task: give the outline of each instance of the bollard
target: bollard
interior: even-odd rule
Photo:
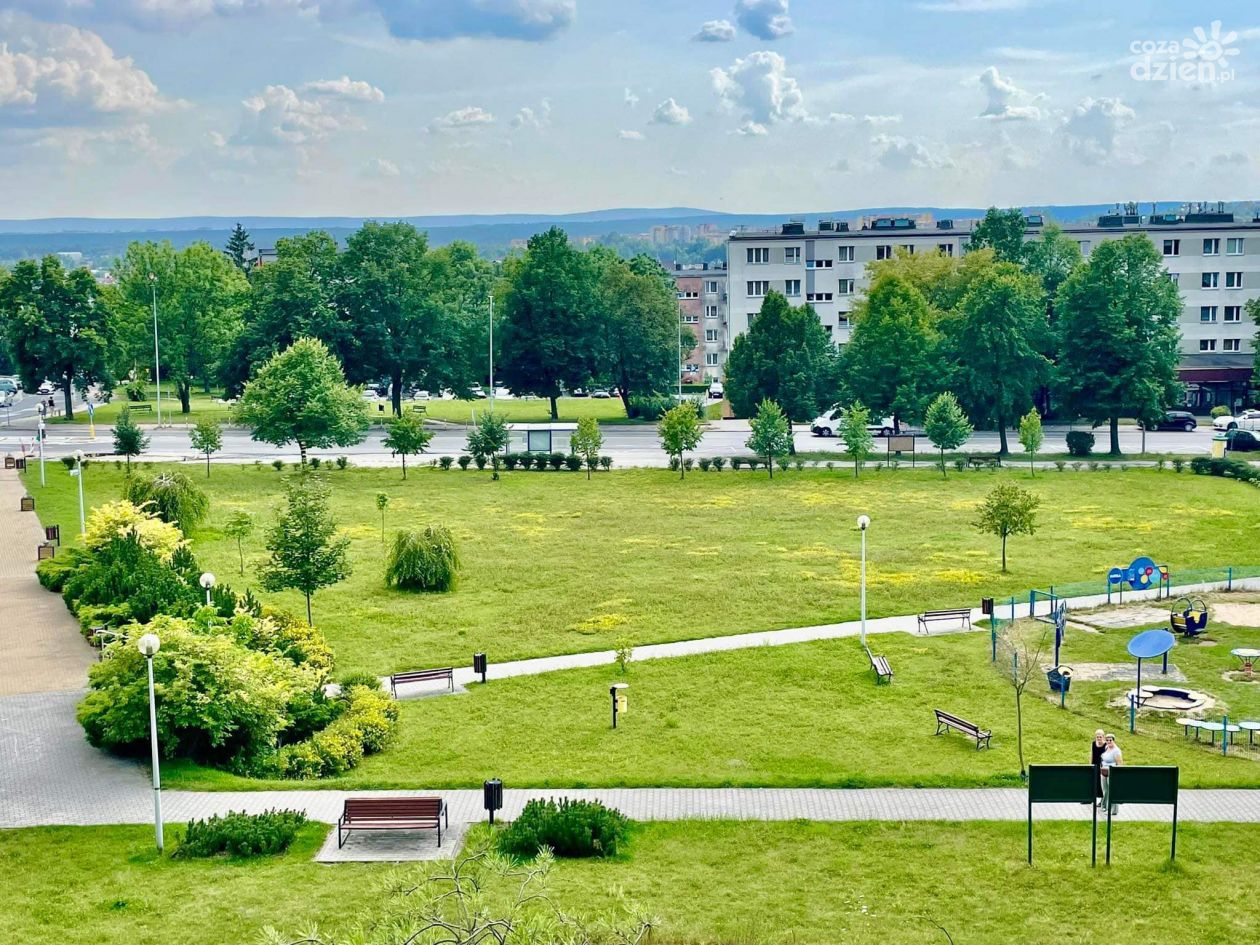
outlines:
[[[1130,733],[1135,733],[1136,700],[1136,693],[1131,693],[1129,696],[1130,720]]]

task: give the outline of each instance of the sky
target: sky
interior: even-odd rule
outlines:
[[[1260,166],[1260,9],[1254,3],[1170,0],[435,0],[0,0],[0,217],[234,215],[405,215],[438,213],[567,212],[614,207],[692,206],[733,212],[768,213],[894,205],[968,206],[1256,198]]]

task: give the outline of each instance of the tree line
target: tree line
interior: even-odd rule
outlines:
[[[579,251],[557,227],[532,238],[523,252],[498,263],[482,257],[471,243],[459,242],[431,249],[425,234],[408,224],[368,222],[346,239],[344,247],[320,230],[276,241],[275,259],[256,266],[249,236],[239,225],[223,251],[203,242],[177,250],[168,243],[132,242],[113,268],[114,283],[99,285],[87,269],[66,270],[56,256],[22,261],[0,276],[0,340],[29,390],[47,378],[63,393],[67,417],[73,416],[72,391],[122,385],[137,398],[152,381],[155,323],[163,383],[174,386],[183,413],[190,412],[192,391],[220,387],[236,395],[264,363],[302,338],[318,339],[341,363],[351,384],[388,384],[395,415],[407,389],[449,390],[467,396],[475,384],[488,382],[491,317],[494,321],[495,379],[518,393],[549,398],[554,419],[557,399],[566,388],[596,384],[616,387],[629,413],[632,397],[668,390],[677,377],[680,341],[677,301],[671,276],[656,260],[642,254],[626,260],[605,246]],[[694,348],[695,337],[685,331],[681,339],[684,353]]]
[[[736,414],[750,416],[763,399],[775,400],[794,421],[809,420],[833,402],[861,402],[877,416],[893,414],[903,422],[920,423],[940,393],[952,392],[972,423],[999,429],[1002,453],[1008,452],[1007,431],[1032,408],[1109,426],[1111,453],[1119,454],[1118,422],[1123,415],[1151,424],[1181,397],[1177,373],[1181,300],[1151,241],[1138,233],[1099,243],[1085,260],[1077,243],[1052,225],[1028,242],[1022,211],[991,209],[972,234],[970,251],[958,259],[938,252],[913,254],[899,248],[893,258],[869,264],[870,287],[851,313],[851,339],[842,348],[833,343],[809,305],[793,308],[783,296],[770,292],[747,332],[735,340],[726,365],[726,391]]]

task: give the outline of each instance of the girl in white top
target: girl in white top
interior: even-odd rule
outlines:
[[[1123,764],[1123,758],[1121,750],[1116,742],[1113,734],[1106,734],[1105,739],[1105,749],[1101,757],[1101,771],[1104,789],[1103,807],[1114,812],[1110,803],[1110,769]]]

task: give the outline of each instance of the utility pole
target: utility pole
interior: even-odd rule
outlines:
[[[488,293],[489,309],[489,410],[493,414],[495,394],[494,367],[493,311],[493,288]]]
[[[156,408],[156,425],[161,428],[161,386],[157,312],[156,301],[156,282],[157,278],[155,272],[149,272],[148,277],[151,286],[155,357]]]

